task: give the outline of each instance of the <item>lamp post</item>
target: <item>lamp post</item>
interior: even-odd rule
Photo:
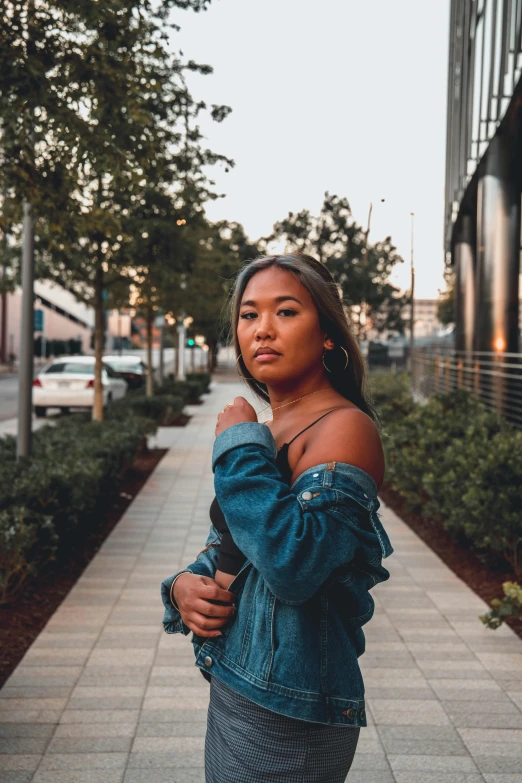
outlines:
[[[186,333],[185,328],[185,322],[186,314],[183,310],[178,319],[177,324],[178,346],[177,364],[176,381],[186,381],[185,368],[185,337]],[[186,290],[186,275],[182,273],[180,287],[182,290]]]
[[[412,379],[413,381],[414,365],[414,324],[415,320],[414,305],[415,274],[414,261],[414,221],[415,213],[410,211],[411,223],[411,240],[410,247],[411,269],[411,285],[410,308],[411,306],[410,315],[410,370]]]

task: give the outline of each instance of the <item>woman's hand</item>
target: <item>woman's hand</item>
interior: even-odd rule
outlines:
[[[179,609],[183,621],[196,635],[204,637],[214,637],[222,635],[219,629],[235,614],[236,610],[232,603],[235,594],[221,588],[212,578],[187,572],[181,575],[176,581],[174,588],[174,598]],[[219,601],[226,602],[230,605],[224,606],[211,603],[211,601]]]
[[[239,396],[234,399],[233,404],[226,405],[224,410],[218,414],[217,422],[215,432],[216,436],[229,427],[235,424],[249,421],[254,422],[258,421],[256,412],[252,405],[243,397]]]

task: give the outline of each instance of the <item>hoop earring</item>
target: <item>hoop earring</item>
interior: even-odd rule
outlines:
[[[240,353],[237,358],[235,364],[236,362],[236,370],[239,376],[244,379],[247,380],[256,380],[253,378],[247,378],[247,377],[242,375],[239,370],[238,367],[238,362],[241,357],[242,359],[242,354]]]
[[[347,369],[349,362],[349,357],[348,353],[344,347],[340,345],[338,347],[344,352],[346,359],[346,361],[344,367],[343,366],[343,371]],[[333,371],[329,368],[328,368],[324,360],[325,355],[326,351],[323,351],[322,360],[323,365],[327,371],[331,373]]]

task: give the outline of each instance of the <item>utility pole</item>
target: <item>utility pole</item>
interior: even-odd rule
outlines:
[[[414,365],[414,325],[415,321],[414,304],[415,275],[414,262],[414,213],[410,212],[411,220],[411,298],[410,327],[410,370],[412,379],[413,381]]]
[[[161,316],[161,323],[159,327],[159,384],[161,388],[164,383],[164,378],[165,374],[164,369],[164,328],[165,320],[163,316]]]
[[[186,337],[185,323],[186,313],[182,311],[177,320],[178,349],[177,354],[177,364],[176,381],[186,381],[185,370],[185,335]],[[186,274],[182,272],[180,286],[181,290],[184,291],[187,285],[186,278]]]
[[[29,203],[24,200],[23,211],[23,241],[22,264],[22,307],[19,373],[19,398],[18,417],[17,458],[29,457],[31,449],[32,421],[32,395],[34,339],[34,221]]]
[[[186,314],[182,311],[177,324],[178,346],[176,381],[186,381],[185,368],[185,364],[184,360],[185,356],[185,336],[186,332],[184,322]]]

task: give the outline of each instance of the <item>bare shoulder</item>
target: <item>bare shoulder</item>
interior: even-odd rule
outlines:
[[[295,478],[310,467],[328,462],[344,462],[355,466],[367,472],[374,480],[379,489],[384,477],[385,467],[384,454],[378,428],[372,419],[358,408],[347,407],[336,410],[321,421],[320,426],[312,428],[304,450],[294,470]]]

